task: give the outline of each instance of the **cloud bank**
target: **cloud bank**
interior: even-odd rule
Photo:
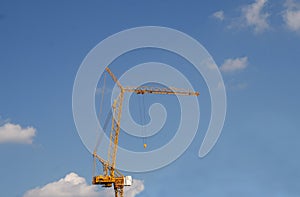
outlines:
[[[92,185],[88,185],[85,178],[81,177],[74,172],[68,174],[63,178],[57,181],[48,184],[42,187],[38,187],[33,189],[26,192],[23,197],[100,197],[98,196],[105,197],[114,197],[114,193],[113,189],[99,190],[99,186]],[[125,187],[124,192],[124,196],[129,197],[134,197],[138,194],[144,190],[144,186],[143,181],[139,180],[133,180],[133,185],[129,187]]]
[[[36,134],[36,129],[32,127],[23,128],[19,125],[15,124],[7,123],[0,127],[0,143],[15,143],[28,144],[32,144],[34,138]]]

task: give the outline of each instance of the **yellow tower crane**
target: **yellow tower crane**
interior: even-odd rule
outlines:
[[[107,66],[106,70],[120,89],[120,92],[117,98],[114,100],[112,108],[113,108],[112,125],[110,135],[110,139],[108,153],[108,162],[102,158],[96,153],[96,148],[93,154],[94,159],[99,160],[103,167],[103,175],[98,175],[93,177],[92,183],[96,185],[101,185],[104,187],[114,187],[115,197],[124,197],[123,187],[132,185],[132,180],[131,176],[124,176],[121,172],[116,169],[116,158],[117,154],[118,144],[120,129],[120,125],[122,112],[122,108],[124,97],[124,92],[130,92],[138,94],[156,94],[173,95],[194,96],[198,96],[200,92],[194,92],[176,88],[163,88],[143,86],[135,87],[123,87],[116,77]],[[144,144],[144,148],[146,148],[146,144]]]

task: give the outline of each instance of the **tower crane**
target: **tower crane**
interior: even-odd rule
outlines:
[[[194,96],[198,96],[200,92],[195,92],[187,90],[176,88],[164,88],[143,86],[135,87],[124,86],[119,82],[117,78],[107,66],[105,71],[109,74],[120,90],[120,93],[114,101],[112,107],[113,114],[112,119],[112,124],[110,133],[110,137],[108,153],[108,159],[107,161],[102,158],[97,154],[96,149],[93,153],[94,160],[98,160],[102,164],[103,168],[103,175],[99,175],[93,176],[92,183],[96,185],[101,185],[104,187],[114,187],[115,197],[124,197],[124,191],[123,193],[124,186],[130,186],[132,183],[132,176],[124,176],[121,172],[116,169],[116,160],[118,145],[121,119],[123,102],[125,93],[128,92],[139,94],[154,94],[171,95]]]

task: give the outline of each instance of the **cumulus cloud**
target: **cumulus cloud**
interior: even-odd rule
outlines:
[[[99,190],[99,186],[92,185],[88,185],[85,178],[81,177],[75,173],[71,172],[63,178],[57,181],[48,184],[42,187],[38,187],[34,189],[30,190],[25,193],[23,197],[100,197],[98,196],[105,197],[114,197],[114,193],[113,189]],[[133,197],[135,196],[144,190],[144,186],[143,181],[139,180],[133,180],[133,185],[129,187],[125,187],[124,192],[124,196],[129,197]]]
[[[285,10],[283,14],[283,19],[288,28],[293,31],[300,31],[300,5],[296,3],[292,0],[287,0],[285,4],[286,9]]]
[[[143,181],[134,179],[132,185],[128,187],[124,187],[124,196],[127,197],[134,197],[138,194],[142,192],[144,189],[144,185]],[[110,189],[103,190],[97,194],[99,195],[97,196],[106,197],[114,197],[114,191],[111,187]]]
[[[15,124],[7,123],[0,127],[0,143],[15,143],[32,144],[34,138],[36,134],[36,129],[32,127],[23,128],[19,125]]]
[[[248,57],[242,57],[240,58],[231,59],[231,58],[225,60],[221,67],[220,68],[222,72],[231,73],[236,71],[243,70],[247,67],[248,63]]]
[[[217,19],[221,21],[222,21],[226,18],[225,17],[223,10],[219,10],[221,11],[218,11],[214,13],[213,14],[212,16]]]
[[[125,195],[123,196],[130,197],[134,197],[138,194],[142,192],[145,188],[144,189],[144,185],[143,181],[134,179],[133,181],[133,185],[129,187],[125,187],[124,192]]]
[[[247,26],[252,27],[254,28],[254,32],[256,33],[260,33],[264,31],[269,28],[269,25],[267,20],[269,16],[269,14],[265,12],[263,12],[263,9],[267,2],[267,0],[256,0],[255,2],[249,5],[247,5],[242,8],[243,18],[244,19]]]

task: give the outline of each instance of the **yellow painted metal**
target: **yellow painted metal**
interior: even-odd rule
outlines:
[[[96,185],[100,185],[104,187],[112,187],[113,185],[115,192],[115,196],[118,197],[123,197],[124,179],[125,178],[123,174],[116,169],[113,168],[108,162],[103,159],[98,155],[94,152],[93,154],[94,158],[98,159],[102,164],[103,166],[103,170],[104,174],[102,175],[98,175],[93,177],[92,182],[92,184]],[[108,172],[109,170],[110,172],[110,174],[108,174]],[[111,172],[113,172],[113,176],[111,173]]]
[[[123,87],[116,77],[107,66],[105,70],[106,70],[109,74],[112,78],[113,80],[118,86],[122,91]]]
[[[113,176],[114,176],[114,171],[116,164],[116,156],[117,152],[119,135],[120,131],[120,124],[121,118],[122,108],[124,97],[124,92],[122,89],[118,97],[114,101],[113,105],[113,109],[112,126],[110,134],[110,143],[108,153],[108,161],[111,165],[112,166],[112,170],[110,171],[110,175]]]
[[[200,93],[178,88],[172,87],[168,88],[164,88],[154,87],[145,86],[133,87],[129,86],[123,88],[125,92],[133,92],[137,94],[150,94],[173,95],[190,96],[199,96]]]
[[[93,184],[97,185],[101,185],[104,187],[114,187],[115,197],[123,197],[124,193],[123,191],[124,185],[124,175],[118,171],[115,167],[116,167],[116,158],[117,154],[118,144],[120,129],[120,125],[124,95],[125,92],[130,92],[138,94],[154,94],[171,95],[194,96],[198,96],[200,92],[195,92],[187,90],[176,88],[163,88],[143,86],[135,87],[123,87],[116,77],[107,66],[106,70],[120,89],[120,92],[118,96],[114,101],[112,108],[113,111],[112,124],[110,135],[110,139],[108,153],[108,161],[106,161],[99,156],[95,151],[92,156],[97,159],[102,163],[103,167],[103,175],[94,176],[92,182]],[[148,144],[144,143],[144,148],[146,148]]]

